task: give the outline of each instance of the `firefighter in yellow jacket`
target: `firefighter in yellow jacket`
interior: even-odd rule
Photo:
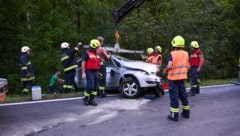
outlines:
[[[167,73],[167,77],[169,81],[170,89],[169,87],[170,106],[171,106],[170,111],[170,115],[168,115],[168,120],[178,121],[179,111],[179,99],[181,100],[182,104],[182,116],[186,118],[190,118],[190,110],[189,103],[187,97],[188,96],[186,91],[185,82],[186,78],[187,80],[187,73],[190,67],[189,61],[189,57],[188,52],[184,51],[185,42],[184,38],[181,36],[175,36],[172,41],[172,45],[173,49],[168,56],[168,63],[166,67],[163,72],[163,75]]]

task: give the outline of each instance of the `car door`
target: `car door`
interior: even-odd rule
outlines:
[[[106,75],[106,88],[109,90],[115,90],[119,88],[119,83],[121,76],[120,70],[121,64],[116,60],[117,59],[113,57],[111,60],[111,63],[108,64],[106,70],[107,74]]]

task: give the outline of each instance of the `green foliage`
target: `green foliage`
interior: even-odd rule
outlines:
[[[86,45],[92,39],[100,35],[104,36],[107,46],[113,46],[115,41],[114,36],[114,25],[112,17],[112,12],[122,6],[127,0],[110,1],[108,0],[86,0],[82,1],[76,0],[40,0],[42,1],[30,0],[26,1],[20,0],[0,0],[0,50],[1,54],[0,63],[0,73],[1,77],[8,78],[13,93],[18,93],[21,88],[21,82],[19,82],[19,72],[18,59],[20,52],[20,48],[25,45],[29,45],[33,52],[32,60],[37,73],[37,78],[34,84],[40,84],[43,88],[47,88],[48,82],[55,68],[62,69],[60,62],[60,43],[65,41],[70,42],[73,48],[80,40]],[[160,45],[163,49],[163,54],[164,64],[166,64],[167,55],[171,50],[171,46],[170,42],[175,35],[182,35],[186,41],[186,49],[189,50],[188,46],[192,40],[197,40],[200,44],[200,46],[204,53],[206,61],[203,70],[202,77],[208,79],[237,77],[238,64],[240,53],[240,17],[240,0],[218,0],[220,1],[208,0],[195,1],[189,0],[147,0],[137,9],[128,14],[119,25],[120,33],[120,44],[122,48],[146,50],[149,47],[153,47]],[[79,58],[83,54],[80,51]],[[133,55],[136,59],[138,57]]]

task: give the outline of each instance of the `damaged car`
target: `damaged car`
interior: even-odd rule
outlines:
[[[164,91],[161,85],[163,82],[162,78],[157,75],[157,71],[159,67],[159,65],[152,64],[137,60],[131,60],[121,56],[117,55],[111,55],[111,59],[107,62],[106,73],[106,90],[110,92],[111,91],[119,91],[122,96],[128,98],[135,98],[139,97],[142,93],[147,91],[148,92],[154,91],[158,97],[164,94]],[[82,60],[78,61],[79,66],[76,70],[75,79],[76,87],[80,89],[84,89],[86,84],[86,80],[81,79],[81,61]]]

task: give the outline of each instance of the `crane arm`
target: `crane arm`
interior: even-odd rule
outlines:
[[[145,0],[128,0],[122,7],[117,10],[113,12],[113,16],[115,29],[115,37],[117,44],[118,42],[120,37],[119,34],[118,25],[123,19],[123,18],[133,10],[139,7]]]

